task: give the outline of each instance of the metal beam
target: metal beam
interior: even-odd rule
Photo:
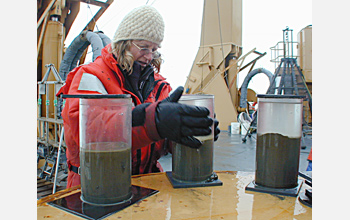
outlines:
[[[45,10],[44,12],[39,19],[37,23],[37,27],[38,29],[41,24],[43,20],[44,19],[51,8],[56,1],[57,0],[52,0]]]

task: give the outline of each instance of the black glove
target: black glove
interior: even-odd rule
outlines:
[[[217,141],[219,137],[219,133],[221,132],[218,126],[219,122],[215,117],[214,120],[214,141]]]
[[[145,114],[145,109],[151,105],[153,103],[142,103],[144,104],[137,105],[132,111],[132,127],[140,126],[144,124],[145,122],[146,112]],[[184,88],[181,86],[177,88],[170,96],[160,102],[177,102],[180,98],[183,92]]]
[[[171,102],[177,102],[180,98],[183,92],[184,88],[181,86],[177,88],[169,97],[162,101],[162,102],[166,101]],[[214,141],[217,141],[219,137],[219,135],[221,131],[218,126],[219,122],[216,118],[216,114],[214,112]]]
[[[211,134],[211,126],[213,123],[213,119],[208,116],[210,112],[207,108],[203,107],[188,105],[177,103],[180,98],[184,87],[180,87],[174,91],[171,96],[159,103],[156,109],[156,124],[159,135],[163,138],[167,138],[178,143],[194,148],[199,148],[202,144],[202,142],[192,136],[205,136]]]
[[[184,88],[185,87],[179,86],[170,96],[160,102],[176,102],[181,98]]]

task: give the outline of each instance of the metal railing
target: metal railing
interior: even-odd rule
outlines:
[[[294,51],[296,51],[298,47],[299,43],[293,41],[293,30],[288,27],[285,27],[287,28],[283,30],[283,41],[278,42],[275,46],[271,47],[270,46],[271,54],[271,60],[269,60],[275,64],[275,70],[280,63],[282,58],[296,58],[297,60],[298,56],[294,55]]]

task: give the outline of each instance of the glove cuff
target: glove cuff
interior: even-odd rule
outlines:
[[[160,101],[158,101],[156,102],[151,104],[145,109],[146,115],[145,124],[146,132],[150,139],[154,140],[152,141],[157,141],[161,139],[162,139],[159,134],[156,125],[155,115],[156,113],[156,109]]]

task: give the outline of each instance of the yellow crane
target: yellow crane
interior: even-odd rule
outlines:
[[[257,102],[256,91],[247,88],[250,79],[257,74],[262,73],[267,75],[271,84],[273,75],[270,71],[263,68],[253,69],[256,62],[267,53],[260,53],[254,48],[243,55],[242,38],[242,0],[221,1],[213,0],[204,0],[200,46],[185,84],[185,89],[184,93],[191,94],[199,94],[197,93],[212,94],[215,96],[215,109],[216,115],[220,123],[219,125],[221,130],[227,130],[232,122],[237,122],[237,117],[239,113],[247,110],[247,102]],[[299,61],[302,69],[306,71],[308,79],[307,84],[311,86],[311,41],[309,29],[305,29],[298,35],[301,42],[298,49],[298,53],[301,53]],[[237,77],[240,72],[248,67],[250,68],[240,89],[238,88]]]
[[[251,65],[251,70],[257,60],[267,53],[259,53],[255,48],[242,56],[242,0],[223,1],[205,0],[204,3],[202,23],[202,30],[201,34],[200,45],[190,73],[185,84],[185,93],[192,94],[200,93],[213,94],[215,97],[215,110],[217,117],[220,122],[220,129],[227,130],[230,124],[237,121],[237,114],[245,109],[239,109],[239,92],[237,86],[237,73]],[[247,57],[252,54],[259,56],[247,64],[243,65]],[[249,90],[248,94],[249,100],[256,101],[254,90]]]

